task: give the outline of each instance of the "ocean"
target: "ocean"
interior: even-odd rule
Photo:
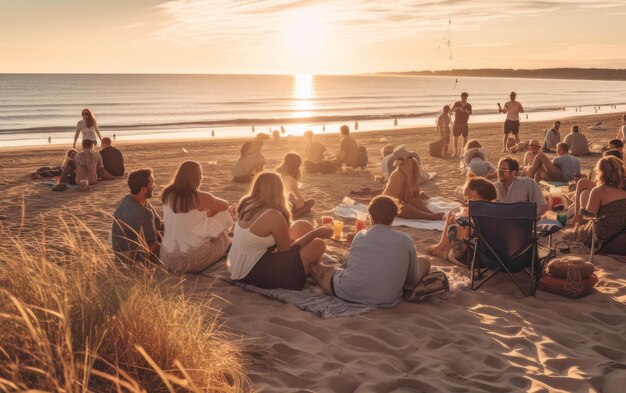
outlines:
[[[529,121],[592,114],[598,109],[602,113],[608,113],[614,104],[618,107],[612,111],[624,111],[626,107],[626,81],[603,81],[454,77],[362,75],[204,75],[106,74],[0,74],[0,146],[37,145],[51,143],[71,143],[82,108],[90,108],[94,112],[103,136],[115,135],[117,140],[192,138],[210,138],[213,130],[216,137],[251,136],[255,133],[285,129],[285,134],[298,135],[308,129],[318,132],[338,132],[340,124],[348,124],[352,130],[358,121],[359,131],[366,131],[434,125],[436,116],[443,106],[459,99],[461,92],[467,91],[474,110],[470,123],[503,121],[503,115],[497,113],[497,103],[506,103],[510,91],[516,91],[518,99],[525,107]]]

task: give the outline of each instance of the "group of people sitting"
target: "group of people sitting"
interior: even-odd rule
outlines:
[[[386,185],[381,194],[373,198],[367,207],[372,227],[356,234],[351,243],[346,265],[342,268],[324,265],[321,260],[327,246],[324,241],[334,235],[330,225],[315,227],[309,222],[296,220],[315,205],[315,200],[305,198],[298,186],[303,167],[308,172],[325,172],[314,165],[326,165],[336,171],[337,161],[324,160],[325,146],[313,141],[313,133],[306,133],[305,160],[295,153],[287,153],[275,172],[262,171],[258,160],[253,173],[246,174],[252,182],[247,193],[235,204],[201,189],[203,175],[201,165],[194,161],[182,162],[172,181],[162,192],[163,220],[149,202],[156,181],[150,169],[132,171],[128,177],[130,194],[123,198],[113,214],[112,243],[117,258],[122,261],[159,259],[169,270],[178,273],[194,273],[203,271],[224,257],[233,280],[263,288],[302,289],[309,274],[327,294],[349,301],[385,307],[394,305],[400,300],[404,285],[416,286],[430,270],[428,258],[419,257],[411,237],[390,227],[396,217],[445,220],[444,231],[438,244],[426,248],[427,253],[466,267],[468,248],[466,229],[457,225],[457,220],[468,215],[466,206],[446,213],[435,213],[427,208],[428,197],[418,187],[423,181],[420,157],[403,146],[383,148],[381,166]],[[626,176],[624,162],[610,153],[599,160],[595,168],[595,181],[581,176],[580,161],[569,153],[569,146],[563,142],[556,145],[556,156],[551,161],[542,151],[538,141],[532,141],[522,164],[513,157],[502,158],[496,166],[488,162],[480,142],[473,140],[465,146],[461,165],[468,174],[463,190],[465,202],[477,200],[501,203],[534,202],[538,218],[549,208],[537,181],[544,179],[552,181],[577,181],[577,189],[573,196],[575,208],[584,207],[591,213],[609,216],[617,236],[613,241],[613,250],[626,249],[626,236],[621,233],[626,212]],[[258,137],[242,150],[242,157],[260,156],[264,137]],[[574,228],[572,236],[590,238],[589,223]],[[358,146],[348,132],[343,133],[342,149]],[[495,184],[486,178],[496,175]]]
[[[305,169],[308,173],[333,173],[343,166],[352,170],[356,168],[363,168],[368,164],[367,151],[365,147],[360,147],[354,137],[350,135],[350,131],[347,125],[340,126],[341,141],[340,146],[335,158],[331,160],[328,156],[326,147],[322,144],[313,140],[314,136],[312,131],[306,131],[304,135],[305,143],[303,164]],[[241,183],[249,183],[253,178],[255,174],[262,171],[265,165],[265,158],[262,153],[262,148],[265,140],[269,139],[269,135],[261,133],[252,141],[248,141],[243,144],[239,156],[232,169],[233,181]]]
[[[110,180],[123,178],[125,174],[125,164],[123,155],[121,151],[111,145],[111,138],[105,137],[101,139],[102,148],[98,151],[95,150],[95,142],[91,139],[83,139],[82,144],[82,150],[78,151],[73,148],[67,150],[61,169],[59,183],[53,187],[53,191],[63,191],[67,189],[67,185],[76,185],[81,181],[86,180],[90,186],[95,184],[100,180]]]

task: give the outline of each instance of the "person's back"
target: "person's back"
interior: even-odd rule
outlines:
[[[585,155],[590,153],[588,144],[588,140],[584,134],[580,132],[573,132],[564,137],[564,142],[570,146],[570,154],[575,155]]]
[[[304,158],[305,161],[309,161],[315,164],[319,164],[323,160],[323,156],[326,149],[323,144],[318,142],[312,141],[307,143],[305,147]]]
[[[564,181],[571,181],[575,179],[580,173],[580,163],[579,159],[570,154],[565,154],[556,157],[552,160],[553,164],[561,170],[562,176]]]
[[[153,206],[147,200],[144,206],[134,200],[130,194],[121,199],[113,214],[114,220],[112,227],[112,244],[114,252],[118,255],[130,255],[130,259],[144,259],[133,254],[138,253],[142,254],[146,250],[141,250],[140,244],[145,241],[147,245],[154,243],[157,239],[157,231],[156,224],[161,221]],[[138,235],[143,235],[145,239],[138,239]]]
[[[496,169],[494,165],[478,156],[473,157],[467,166],[468,171],[474,174],[474,175],[484,177],[492,175]]]
[[[104,140],[108,138],[103,138],[102,144],[104,148],[100,150],[99,154],[101,155],[104,168],[111,174],[114,176],[123,176],[125,172],[125,165],[124,158],[122,152],[118,149],[114,147],[109,145],[105,147],[106,142]]]
[[[346,163],[349,166],[354,168],[358,166],[358,145],[355,139],[350,135],[345,135],[341,142],[340,151],[343,152],[343,157],[342,162]]]
[[[368,230],[360,232],[354,238],[349,254],[346,268],[336,273],[333,278],[333,285],[336,295],[344,300],[384,307],[390,307],[396,304],[401,298],[403,286],[407,278],[409,266],[416,258],[416,253],[411,238],[406,234],[396,231],[387,225],[377,224]]]
[[[84,179],[87,178],[90,184],[96,184],[98,180],[98,175],[97,170],[99,166],[102,166],[102,159],[99,153],[92,150],[84,150],[77,153],[74,159],[76,166],[76,181],[79,182]]]

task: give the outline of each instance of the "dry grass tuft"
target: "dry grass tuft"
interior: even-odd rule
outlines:
[[[235,392],[249,389],[249,385],[243,371],[240,351],[219,332],[216,319],[217,313],[208,303],[191,302],[183,296],[180,286],[164,280],[165,275],[158,271],[122,266],[113,262],[108,247],[100,241],[79,221],[61,222],[65,235],[61,245],[55,244],[55,250],[63,249],[64,254],[53,250],[41,240],[26,239],[2,231],[0,251],[0,391],[18,391],[29,390],[79,392],[95,391],[140,392],[168,392],[181,391],[204,392]]]

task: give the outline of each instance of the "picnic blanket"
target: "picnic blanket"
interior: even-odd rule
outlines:
[[[420,229],[443,231],[445,223],[444,220],[440,220],[434,221],[428,220],[408,219],[397,217],[392,224],[394,226],[402,226]],[[342,203],[334,209],[333,213],[339,217],[356,219],[357,215],[359,212],[367,214],[367,206],[360,204],[349,205]],[[426,206],[435,213],[446,212],[461,205],[457,202],[440,197],[433,197],[427,201]]]
[[[314,313],[325,319],[340,317],[347,317],[359,315],[376,309],[376,307],[361,304],[346,302],[337,297],[325,295],[317,285],[310,279],[308,279],[303,291],[298,291],[282,289],[265,289],[231,280],[229,272],[224,259],[202,272],[201,275],[214,278],[218,278],[253,292],[261,294],[270,298],[293,304],[302,310]],[[325,263],[332,262],[338,263],[335,259],[325,254],[324,259]]]
[[[556,181],[541,180],[539,183],[539,184],[544,186],[547,187],[554,186],[552,187],[557,187],[568,186],[568,182]]]

